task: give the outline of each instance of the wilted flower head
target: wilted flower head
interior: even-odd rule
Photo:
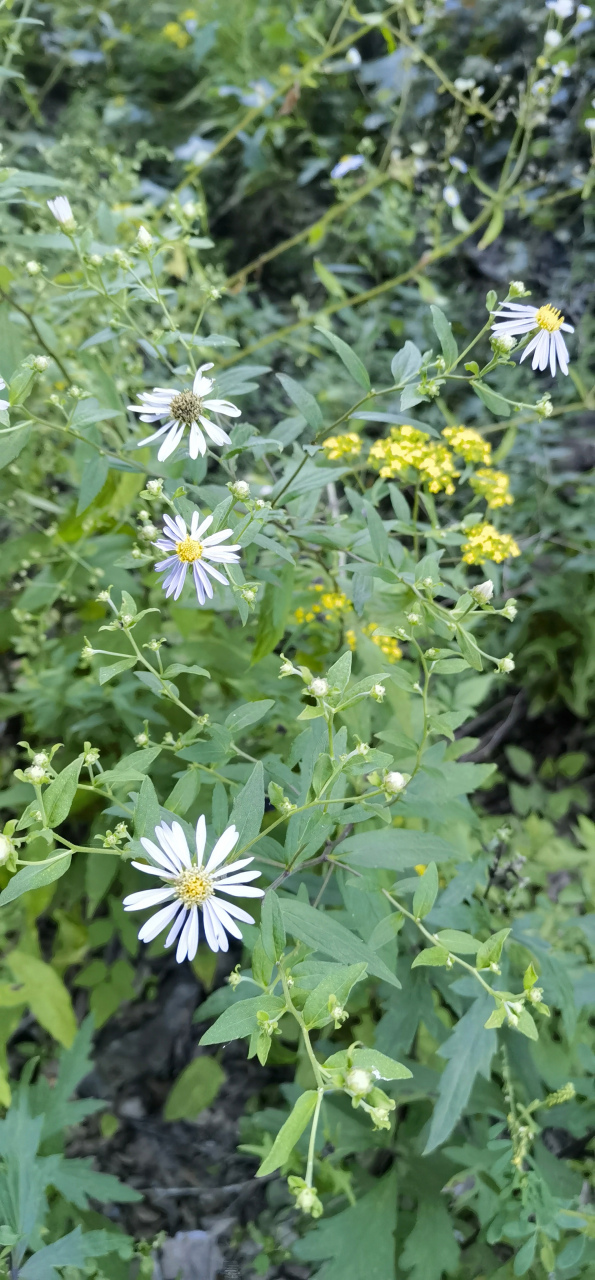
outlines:
[[[142,925],[138,935],[141,941],[150,942],[172,924],[164,945],[169,946],[179,936],[176,958],[179,963],[196,955],[199,938],[199,907],[202,911],[206,942],[213,952],[229,950],[228,934],[240,940],[242,936],[236,920],[254,924],[253,917],[240,907],[216,896],[221,891],[233,897],[263,897],[263,890],[249,883],[261,875],[258,870],[245,871],[253,856],[222,865],[238,841],[239,834],[234,825],[229,827],[217,841],[204,868],[203,858],[206,841],[206,819],[201,815],[196,826],[196,853],[191,856],[185,834],[179,822],[173,821],[170,828],[164,821],[154,830],[158,844],[143,837],[140,842],[151,859],[151,864],[132,862],[133,867],[148,874],[157,876],[165,882],[164,887],[136,892],[126,897],[123,904],[126,911],[141,910],[166,903]]]
[[[140,422],[154,423],[165,417],[165,423],[153,434],[139,442],[139,447],[152,442],[161,436],[165,436],[158,452],[158,459],[164,461],[176,450],[188,426],[190,430],[189,443],[189,455],[194,459],[200,454],[204,455],[207,447],[202,427],[212,442],[219,446],[231,443],[229,435],[205,414],[205,410],[231,417],[240,417],[241,411],[227,400],[209,398],[214,384],[213,380],[205,376],[205,371],[213,367],[212,363],[207,363],[199,368],[194,378],[192,389],[181,390],[158,388],[138,394],[140,405],[128,405],[129,411],[140,414]]]

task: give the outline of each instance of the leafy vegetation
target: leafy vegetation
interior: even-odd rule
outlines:
[[[593,1187],[593,979],[595,952],[593,773],[593,335],[593,20],[589,6],[417,3],[264,2],[211,0],[181,11],[169,3],[41,4],[0,5],[4,114],[0,214],[0,485],[3,515],[0,709],[8,727],[2,778],[0,1040],[0,1273],[13,1278],[152,1275],[149,1247],[118,1228],[112,1207],[139,1194],[65,1149],[69,1133],[103,1104],[74,1093],[91,1068],[92,1035],[159,984],[165,943],[201,982],[195,1052],[164,1101],[164,1120],[193,1122],[214,1103],[227,1078],[223,1047],[238,1039],[261,1069],[262,1091],[241,1122],[240,1147],[266,1182],[266,1208],[251,1226],[258,1274],[274,1276],[286,1250],[321,1280],[588,1279],[595,1266]]]

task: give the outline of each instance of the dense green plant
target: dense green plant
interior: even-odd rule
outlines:
[[[153,958],[162,953],[164,930],[209,987],[215,952],[242,938],[242,960],[197,1010],[204,1047],[242,1038],[264,1067],[295,1065],[295,1081],[245,1121],[242,1143],[269,1176],[271,1224],[292,1215],[303,1234],[293,1251],[324,1279],[589,1276],[595,1263],[587,1149],[592,1122],[593,824],[581,813],[576,831],[553,825],[587,806],[585,745],[539,760],[522,746],[508,746],[509,788],[493,763],[470,760],[478,739],[456,735],[522,671],[534,710],[561,698],[581,717],[591,705],[590,596],[568,608],[567,565],[589,583],[588,485],[565,473],[574,500],[566,512],[548,475],[547,449],[557,418],[590,408],[588,319],[570,340],[569,379],[518,368],[534,335],[551,351],[563,319],[543,295],[494,268],[488,295],[462,273],[457,294],[437,265],[471,244],[479,261],[510,234],[529,237],[570,200],[577,225],[593,187],[582,41],[590,39],[590,16],[558,3],[521,23],[503,3],[470,30],[465,15],[405,2],[366,12],[320,0],[308,14],[291,5],[253,5],[241,31],[223,2],[177,13],[169,6],[39,7],[45,34],[40,44],[28,7],[0,13],[8,35],[2,83],[8,104],[2,215],[0,372],[7,385],[0,440],[6,533],[2,635],[9,662],[1,710],[19,726],[6,766],[1,862],[3,1178],[13,1180],[17,1129],[39,1194],[25,1223],[14,1200],[1,1241],[13,1275],[42,1276],[50,1265],[80,1268],[113,1246],[99,1228],[79,1235],[85,1191],[69,1192],[68,1161],[39,1144],[83,1113],[59,1113],[42,1076],[10,1086],[7,1047],[25,1007],[69,1055],[82,1051],[68,987],[87,989],[95,1026],[140,994],[138,926],[127,911],[156,906],[139,931]],[[191,1118],[216,1095],[223,1076],[216,1058],[199,1053],[172,1090],[165,1116]],[[547,1136],[553,1123],[573,1136],[580,1154],[556,1159]],[[58,78],[65,92],[57,139],[42,115]],[[513,341],[503,329],[502,308],[533,305]],[[120,1191],[87,1169],[89,1196],[116,1199]],[[42,1248],[47,1186],[60,1196],[47,1221],[54,1240]],[[575,121],[573,167],[558,113]],[[54,941],[42,945],[35,922],[51,917]],[[119,1236],[120,1263],[127,1267],[133,1244]],[[143,866],[160,887],[143,897]],[[555,571],[538,576],[546,548]],[[63,1066],[70,1091],[82,1077]]]

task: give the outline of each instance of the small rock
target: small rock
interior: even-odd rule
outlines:
[[[215,1239],[211,1233],[200,1230],[179,1232],[172,1238],[166,1239],[158,1253],[154,1274],[154,1280],[215,1280],[223,1265],[223,1259]]]
[[[144,1117],[146,1113],[143,1103],[140,1097],[132,1097],[122,1101],[118,1107],[120,1115],[128,1119],[140,1119]]]

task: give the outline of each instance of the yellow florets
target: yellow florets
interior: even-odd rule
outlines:
[[[509,490],[510,478],[506,473],[490,468],[480,468],[469,480],[470,485],[476,494],[486,499],[488,508],[494,509],[513,504],[513,498]]]
[[[448,441],[452,450],[467,462],[480,462],[488,465],[491,459],[491,445],[475,430],[461,426],[451,426],[443,429],[442,434]]]
[[[164,38],[174,44],[180,49],[184,48],[189,43],[191,38],[187,31],[183,29],[178,22],[171,21],[167,23],[163,28],[161,33]]]
[[[466,564],[481,564],[488,560],[500,563],[506,559],[520,555],[520,549],[510,534],[499,532],[491,523],[483,522],[473,527],[469,532],[468,540],[463,544],[463,559]]]
[[[321,613],[332,614],[340,614],[350,610],[352,606],[346,595],[341,592],[325,591],[323,584],[316,582],[313,586],[313,590],[320,593],[318,601],[305,607],[298,607],[294,614],[294,618],[297,623],[308,623],[314,621]]]
[[[362,446],[362,442],[359,436],[354,432],[350,432],[339,436],[331,436],[322,444],[322,448],[328,460],[332,461],[341,460],[350,460],[355,458],[360,454]]]
[[[437,493],[443,490],[448,494],[454,493],[454,479],[460,474],[455,470],[453,455],[443,444],[431,442],[428,434],[409,425],[393,427],[387,439],[376,441],[369,452],[369,463],[380,470],[381,477],[388,478],[404,475],[409,468],[417,470],[422,483],[427,483],[430,492]]]
[[[374,633],[378,625],[376,622],[371,622],[362,627],[363,631],[381,651],[383,655],[389,662],[393,663],[402,658],[402,651],[396,640],[392,637],[379,635],[375,635]]]
[[[352,652],[356,649],[357,639],[355,631],[351,629],[347,629],[345,633],[345,641]]]

